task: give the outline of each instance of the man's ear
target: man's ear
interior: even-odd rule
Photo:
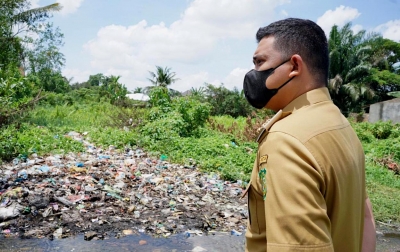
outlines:
[[[299,76],[304,70],[304,63],[300,55],[296,54],[291,57],[290,62],[292,65],[292,69],[290,73],[289,74],[289,78],[294,78],[292,77]]]

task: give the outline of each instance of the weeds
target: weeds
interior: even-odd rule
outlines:
[[[223,123],[219,123],[215,118],[211,118],[208,120],[208,124],[211,129],[212,130],[227,134],[229,134],[242,141],[248,141],[250,142],[255,140],[259,133],[262,125],[267,118],[262,118],[258,117],[255,113],[251,113],[253,114],[245,119],[245,125],[241,126],[235,120],[228,125]]]

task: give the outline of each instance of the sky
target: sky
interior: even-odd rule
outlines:
[[[66,63],[62,71],[64,76],[72,79],[72,83],[87,81],[90,75],[100,73],[121,76],[120,80],[131,92],[137,87],[149,86],[149,71],[155,71],[156,66],[169,67],[179,79],[169,87],[183,92],[189,89],[203,87],[205,82],[224,86],[230,89],[236,87],[241,91],[244,75],[253,68],[252,57],[257,45],[255,34],[258,29],[278,20],[290,17],[310,19],[320,25],[327,35],[334,24],[340,27],[351,21],[353,31],[379,32],[384,37],[400,43],[400,0],[328,0],[324,1],[306,0],[154,0],[57,0],[64,8],[55,14],[51,20],[55,26],[59,27],[64,35],[65,44],[60,51],[65,55]],[[33,7],[44,6],[56,2],[48,0],[30,0]]]

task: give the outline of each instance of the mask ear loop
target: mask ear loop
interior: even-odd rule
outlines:
[[[288,80],[278,88],[274,90],[276,90],[277,93],[279,90],[280,89],[283,87],[292,80],[295,76],[294,76]]]
[[[288,80],[278,88],[272,90],[276,91],[274,92],[274,96],[279,90],[280,89],[283,87],[292,80],[295,76],[294,76]],[[291,58],[289,58],[289,59],[285,61],[276,67],[275,66],[274,70],[285,63],[289,61],[290,61]]]
[[[276,69],[287,62],[291,60],[291,58],[288,59],[280,64],[273,69],[275,70]]]

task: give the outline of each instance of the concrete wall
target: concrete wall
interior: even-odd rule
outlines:
[[[379,121],[379,120],[383,121],[387,121],[391,120],[394,123],[400,123],[400,99],[392,99],[394,100],[383,102],[377,103],[370,106],[369,117],[369,122],[373,123]]]

